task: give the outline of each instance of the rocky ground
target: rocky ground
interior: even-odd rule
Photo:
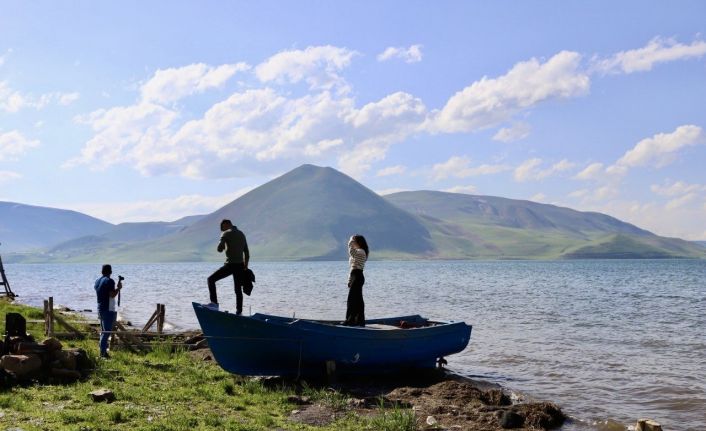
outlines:
[[[436,370],[428,373],[411,375],[339,379],[334,383],[319,381],[294,382],[277,378],[262,378],[263,383],[274,388],[290,385],[296,386],[298,394],[304,394],[307,388],[328,388],[343,397],[344,403],[322,402],[305,395],[297,395],[289,401],[294,405],[289,420],[316,426],[324,426],[351,412],[369,417],[380,413],[380,407],[406,409],[414,412],[418,430],[501,430],[505,429],[536,430],[557,428],[563,424],[566,418],[558,406],[548,402],[513,403],[508,395],[501,387],[485,382],[473,380],[447,372]],[[207,348],[191,352],[193,358],[200,360],[213,360]]]

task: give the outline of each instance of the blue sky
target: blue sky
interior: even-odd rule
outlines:
[[[214,210],[252,188],[303,163],[334,166],[378,192],[427,189],[518,198],[607,213],[663,235],[706,240],[706,18],[705,2],[519,2],[418,2],[412,1],[302,2],[17,2],[0,2],[0,200],[79,210],[112,222],[166,220]]]

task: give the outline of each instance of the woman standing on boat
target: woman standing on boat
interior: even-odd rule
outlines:
[[[352,326],[365,326],[364,305],[362,290],[365,281],[363,270],[369,254],[369,248],[365,238],[361,235],[353,235],[348,242],[349,262],[351,270],[348,282],[349,291],[347,305],[346,319],[343,325]]]

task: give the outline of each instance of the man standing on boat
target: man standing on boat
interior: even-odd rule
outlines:
[[[246,238],[243,232],[237,229],[230,220],[226,219],[221,221],[220,228],[222,232],[217,249],[219,253],[225,250],[226,258],[224,265],[207,278],[211,304],[206,305],[212,309],[218,310],[218,302],[216,288],[216,281],[220,280],[229,276],[233,276],[237,305],[236,314],[241,314],[243,302],[242,285],[242,281],[249,262],[249,251]]]

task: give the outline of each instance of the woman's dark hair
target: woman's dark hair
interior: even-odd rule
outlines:
[[[361,249],[363,249],[366,254],[366,258],[368,257],[369,253],[369,248],[366,240],[364,236],[357,234],[353,236],[353,240],[359,245]]]
[[[103,276],[107,276],[111,275],[112,271],[112,269],[111,265],[107,264],[106,264],[102,266],[102,270],[101,271]]]

